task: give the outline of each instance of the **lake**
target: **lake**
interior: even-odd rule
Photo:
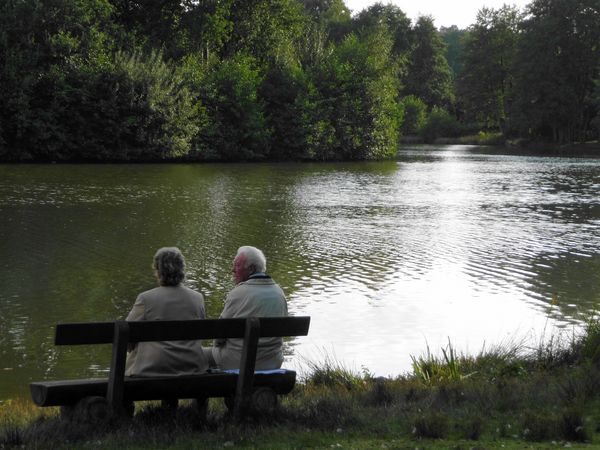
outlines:
[[[232,289],[231,262],[239,245],[253,245],[263,249],[268,261],[268,271],[286,292],[291,314],[312,316],[310,335],[286,342],[287,366],[301,370],[311,361],[333,360],[355,371],[367,370],[378,375],[398,375],[411,370],[411,357],[426,353],[428,346],[435,354],[450,341],[458,351],[475,354],[484,348],[515,343],[534,346],[555,333],[575,333],[600,300],[600,158],[538,156],[465,146],[403,148],[396,161],[349,163],[102,165],[0,165],[0,400],[28,395],[28,381],[106,375],[110,357],[107,346],[60,348],[53,346],[53,327],[57,322],[114,320],[126,316],[138,293],[156,285],[150,268],[154,252],[161,246],[179,246],[188,261],[188,286],[204,292],[209,317],[219,316],[227,290]]]

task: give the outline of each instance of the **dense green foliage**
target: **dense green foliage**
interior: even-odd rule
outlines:
[[[352,16],[343,0],[165,0],[158,2],[134,2],[130,0],[4,0],[0,2],[0,161],[137,161],[182,158],[190,160],[330,159],[373,159],[393,156],[401,135],[421,136],[428,141],[478,130],[559,143],[597,139],[599,131],[600,0],[534,0],[522,11],[506,6],[497,10],[484,8],[468,31],[452,27],[438,31],[430,17],[420,17],[413,23],[397,5],[377,3]]]

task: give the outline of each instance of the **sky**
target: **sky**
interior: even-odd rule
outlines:
[[[383,4],[392,3],[399,7],[414,23],[416,19],[419,15],[432,15],[437,28],[456,25],[460,28],[465,28],[474,23],[476,18],[477,13],[483,6],[496,9],[499,8],[504,4],[514,5],[521,9],[526,5],[532,2],[529,0],[419,0],[379,0]],[[377,0],[345,0],[345,3],[354,14],[377,2]]]

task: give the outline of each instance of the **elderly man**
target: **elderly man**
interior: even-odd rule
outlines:
[[[266,273],[266,259],[261,250],[247,245],[239,248],[233,263],[233,272],[236,286],[227,296],[221,318],[270,317],[278,317],[287,316],[287,304],[285,296],[282,290]],[[210,364],[224,370],[239,368],[243,343],[243,339],[216,339],[212,348],[205,349]],[[283,338],[260,338],[258,345],[256,364],[256,370],[264,370],[280,368],[283,361]]]

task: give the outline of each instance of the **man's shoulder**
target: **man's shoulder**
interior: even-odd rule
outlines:
[[[249,279],[245,281],[238,284],[238,286],[240,285],[255,286],[268,286],[277,285],[277,283],[269,276],[264,275],[266,276],[254,277]]]
[[[251,279],[246,281],[238,283],[227,295],[227,302],[233,302],[235,303],[240,300],[249,301],[253,301],[258,298],[270,297],[274,296],[285,298],[285,295],[282,288],[275,282],[271,279],[268,280],[264,279]]]

